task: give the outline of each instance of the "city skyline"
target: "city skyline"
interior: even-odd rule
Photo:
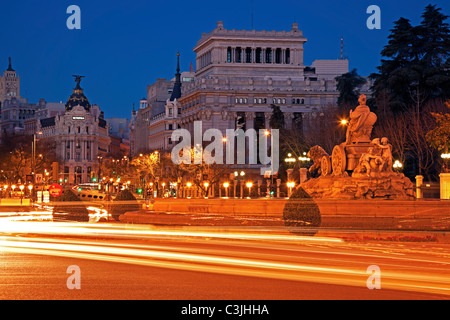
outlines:
[[[54,5],[48,1],[24,4],[5,3],[0,6],[0,34],[7,44],[0,57],[0,65],[3,71],[8,67],[8,57],[12,57],[12,66],[18,73],[21,79],[21,95],[33,103],[43,98],[50,102],[66,102],[74,86],[72,74],[84,74],[83,88],[90,101],[100,106],[107,117],[129,117],[133,104],[138,108],[139,99],[146,96],[146,86],[153,83],[158,78],[174,78],[177,50],[181,55],[181,71],[188,71],[191,63],[195,66],[195,54],[192,50],[203,33],[209,33],[220,19],[226,29],[288,31],[294,21],[308,40],[305,45],[304,64],[309,66],[315,59],[336,59],[340,57],[341,36],[344,36],[344,56],[350,60],[350,71],[355,67],[360,75],[366,76],[375,71],[380,62],[380,52],[387,43],[387,37],[395,21],[402,17],[408,18],[415,24],[420,22],[422,13],[428,1],[412,1],[407,5],[382,1],[375,3],[381,7],[381,30],[370,30],[366,27],[368,1],[359,1],[344,8],[330,1],[325,4],[303,3],[283,1],[274,6],[268,1],[253,1],[253,11],[251,7],[252,1],[243,2],[231,1],[226,8],[204,1],[198,1],[194,4],[177,1],[169,5],[163,3],[139,1],[131,7],[125,7],[118,2],[96,3],[81,1],[74,3],[81,8],[81,30],[69,30],[66,26],[68,1]],[[434,2],[445,13],[449,13],[449,5]]]

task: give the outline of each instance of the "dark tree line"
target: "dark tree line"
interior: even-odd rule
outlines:
[[[377,71],[369,76],[372,83],[371,89],[372,93],[367,102],[371,109],[377,113],[378,119],[374,132],[378,136],[388,136],[395,147],[394,152],[395,156],[406,164],[406,173],[411,179],[417,174],[424,175],[426,179],[436,179],[442,167],[442,161],[439,150],[433,146],[427,138],[427,134],[436,128],[436,119],[440,119],[437,115],[441,114],[445,118],[448,111],[444,103],[450,99],[450,30],[447,22],[448,16],[442,13],[440,8],[430,4],[424,10],[420,24],[413,26],[408,19],[402,17],[395,22],[388,38],[388,42],[381,52],[382,59]],[[365,84],[365,79],[360,77],[355,70],[336,78],[339,94],[338,104],[341,114],[348,114],[348,110],[357,106],[357,99],[361,86]],[[450,140],[450,137],[439,137],[444,140]]]
[[[386,109],[396,114],[414,108],[419,112],[421,107],[434,100],[445,100],[450,98],[450,31],[449,26],[446,22],[447,18],[436,5],[428,5],[422,15],[422,22],[416,26],[411,25],[410,21],[403,17],[396,21],[389,37],[388,43],[381,52],[382,58],[378,71],[370,76],[373,81],[373,89],[375,104],[378,109]]]

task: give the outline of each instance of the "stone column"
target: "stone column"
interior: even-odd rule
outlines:
[[[300,173],[300,184],[306,181],[307,179],[307,172],[308,172],[307,168],[301,168],[299,169]]]
[[[440,198],[443,200],[450,200],[450,173],[441,173],[440,176]]]
[[[424,177],[420,175],[419,175],[415,177],[416,179],[416,199],[418,200],[423,199],[423,193],[421,188],[423,184],[423,179]]]
[[[247,112],[245,113],[246,121],[245,119],[247,126],[246,124],[246,129],[254,129],[254,120],[255,116],[254,112]]]

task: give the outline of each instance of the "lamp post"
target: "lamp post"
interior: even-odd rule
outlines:
[[[251,182],[247,182],[246,185],[249,190],[249,195],[248,197],[250,200],[251,196],[251,189],[253,185],[253,183]]]
[[[32,155],[32,172],[33,178],[34,178],[36,166],[36,144],[37,138],[36,140],[36,135],[40,135],[43,133],[40,131],[33,134]]]
[[[30,197],[31,201],[33,201],[33,197],[34,198],[32,193],[33,185],[29,184],[31,185],[28,185],[28,188],[30,193]]]
[[[446,173],[450,172],[450,168],[448,164],[449,164],[450,158],[450,153],[445,153],[441,155],[441,157],[444,161],[443,169],[444,173]]]
[[[230,197],[228,195],[228,191],[229,183],[227,182],[226,181],[223,185],[225,189],[225,196],[226,198]]]
[[[205,192],[205,198],[208,198],[208,189],[209,183],[208,182],[204,182]]]
[[[188,192],[189,196],[186,197],[189,199],[192,197],[191,192],[191,188],[192,184],[191,182],[187,182],[186,186],[188,187]]]
[[[19,188],[21,192],[21,203],[22,205],[23,195],[23,189],[25,188],[24,185],[20,185]]]
[[[295,182],[288,182],[287,185],[289,189],[289,193],[288,196],[289,198],[292,194],[292,190],[295,186]]]
[[[243,182],[241,183],[240,184],[240,197],[242,200],[244,191],[244,186]],[[239,173],[238,180],[239,181],[240,181],[244,179],[245,173],[246,172],[242,171]],[[236,171],[235,174],[236,176]]]

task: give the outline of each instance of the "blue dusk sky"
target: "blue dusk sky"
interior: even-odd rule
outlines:
[[[380,52],[385,45],[394,21],[402,17],[410,19],[413,25],[419,24],[426,4],[437,4],[445,15],[450,15],[450,1],[393,0],[315,1],[287,0],[231,0],[223,1],[203,0],[139,1],[67,0],[13,1],[0,0],[0,73],[8,67],[8,57],[12,57],[12,66],[19,74],[21,81],[21,95],[33,103],[43,98],[50,102],[67,101],[75,84],[72,74],[84,75],[82,86],[90,102],[98,104],[108,117],[130,117],[133,102],[138,107],[141,98],[146,96],[146,86],[155,82],[157,78],[173,78],[176,67],[176,52],[180,51],[181,69],[188,72],[191,61],[195,67],[195,57],[193,49],[203,32],[210,32],[219,20],[223,21],[225,29],[252,30],[252,2],[253,6],[253,30],[290,30],[293,22],[297,22],[304,35],[308,40],[304,48],[304,64],[309,65],[316,59],[337,59],[340,55],[340,37],[344,37],[344,56],[350,60],[350,69],[356,68],[360,75],[366,76],[375,71],[380,62]],[[69,30],[66,26],[66,21],[70,15],[65,12],[70,5],[78,5],[81,10],[81,30]],[[370,5],[378,5],[381,10],[381,30],[369,30],[365,24],[370,15],[365,12]]]

